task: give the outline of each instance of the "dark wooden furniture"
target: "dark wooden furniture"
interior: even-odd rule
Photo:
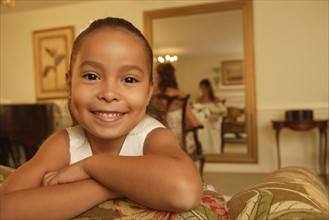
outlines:
[[[246,125],[245,121],[238,121],[238,118],[244,114],[244,109],[242,108],[233,107],[231,106],[232,107],[227,107],[227,115],[223,118],[221,128],[221,154],[222,152],[223,154],[224,150],[225,143],[233,143],[231,142],[240,143],[247,143],[246,134],[247,136],[246,129]],[[231,134],[235,137],[228,137],[224,136],[227,134]]]
[[[31,159],[38,149],[41,143],[53,132],[54,124],[53,110],[55,106],[52,104],[6,104],[4,105],[0,105],[0,140],[1,164],[9,166],[9,159],[13,160],[15,168],[21,165],[20,158],[18,158],[17,146],[22,146],[27,160]]]
[[[320,174],[324,179],[327,183],[326,172],[327,149],[328,145],[327,140],[327,136],[328,120],[291,120],[287,119],[289,120],[277,121],[272,121],[272,125],[275,131],[276,139],[277,150],[278,160],[278,166],[280,169],[281,165],[280,146],[279,137],[281,129],[286,128],[293,129],[291,130],[298,131],[306,131],[310,130],[314,128],[318,128],[319,129],[320,137],[319,145],[320,149],[319,156],[320,170]]]
[[[176,122],[181,124],[181,142],[183,150],[191,157],[193,161],[201,162],[199,169],[201,175],[203,174],[203,170],[205,161],[205,157],[203,153],[201,141],[200,143],[198,135],[198,130],[204,127],[201,125],[197,127],[189,127],[187,121],[187,109],[188,101],[190,96],[188,95],[184,97],[176,96],[170,96],[163,94],[157,94],[152,97],[152,103],[164,114],[165,118],[169,112],[178,110],[182,109],[182,113],[180,121]],[[195,147],[192,152],[187,144],[186,138],[189,133],[192,133]]]

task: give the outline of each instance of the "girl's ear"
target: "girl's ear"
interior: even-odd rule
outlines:
[[[66,85],[67,91],[69,98],[71,95],[71,86],[72,88],[71,84],[72,82],[71,81],[71,77],[69,73],[67,72],[65,76],[66,78]]]
[[[148,101],[149,103],[151,99],[153,94],[154,88],[154,82],[152,82],[154,81],[150,82],[149,90],[148,93],[149,91],[148,97]]]

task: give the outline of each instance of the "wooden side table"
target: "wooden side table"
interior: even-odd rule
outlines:
[[[272,125],[274,130],[275,128],[276,136],[277,153],[278,157],[278,166],[280,169],[281,165],[280,146],[279,137],[281,129],[286,127],[287,128],[297,131],[306,131],[310,130],[314,128],[318,128],[320,136],[319,145],[320,150],[319,153],[320,175],[325,181],[326,184],[327,182],[326,171],[327,150],[328,146],[327,140],[327,136],[328,120],[311,120],[309,121],[272,121]]]

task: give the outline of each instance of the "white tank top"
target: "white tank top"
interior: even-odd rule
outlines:
[[[126,138],[120,151],[119,155],[124,156],[143,156],[143,148],[146,137],[153,129],[161,127],[165,127],[160,122],[150,116],[146,115],[144,118],[134,129],[130,131]],[[92,155],[91,147],[84,130],[80,125],[77,125],[72,127],[66,128],[69,137],[70,149],[70,165]]]

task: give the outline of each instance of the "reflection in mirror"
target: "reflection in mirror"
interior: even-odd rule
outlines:
[[[204,151],[208,162],[257,162],[257,156],[255,123],[255,112],[254,93],[251,13],[251,2],[226,2],[153,11],[144,12],[144,31],[154,49],[156,67],[157,57],[166,55],[177,56],[178,60],[173,63],[176,69],[176,76],[180,89],[191,95],[191,101],[195,101],[200,94],[199,82],[203,79],[209,79],[216,95],[221,101],[216,106],[215,112],[219,116],[215,121],[208,121],[213,112],[209,110],[214,108],[201,103],[191,103],[195,114],[205,126],[201,137]]]

